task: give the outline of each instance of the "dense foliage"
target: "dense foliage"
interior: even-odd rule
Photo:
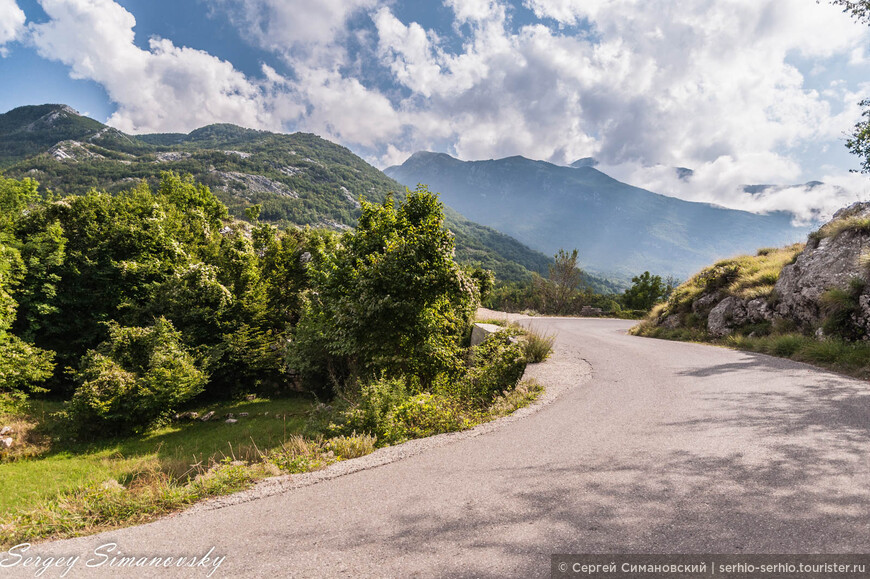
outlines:
[[[646,270],[643,274],[632,278],[632,286],[625,290],[623,297],[623,304],[627,309],[636,310],[648,311],[655,305],[663,301],[667,300],[670,295],[678,284],[671,277],[665,282],[660,276],[651,274]]]
[[[180,333],[164,318],[160,318],[149,328],[124,328],[113,322],[109,324],[109,338],[95,350],[90,350],[83,356],[80,368],[76,374],[79,385],[72,398],[68,411],[74,425],[82,432],[106,434],[125,434],[142,430],[173,413],[178,407],[201,392],[207,377],[196,365],[194,359],[183,347]]]
[[[18,313],[17,293],[27,269],[21,253],[22,245],[14,237],[13,226],[25,213],[28,207],[37,201],[36,184],[30,180],[16,181],[0,177],[0,411],[24,399],[27,394],[43,390],[40,386],[52,373],[54,353],[37,347],[15,335],[11,330]],[[28,264],[34,267],[39,266],[28,260]]]
[[[861,159],[861,173],[870,173],[870,99],[866,98],[861,100],[858,105],[863,108],[862,119],[855,126],[852,133],[846,141],[847,149]],[[843,7],[843,11],[849,13],[859,22],[870,23],[870,0],[831,0],[831,3]]]
[[[578,315],[595,311],[588,308],[601,310],[600,314],[621,317],[638,317],[646,313],[656,304],[667,299],[671,292],[678,284],[672,277],[664,280],[647,272],[632,278],[632,285],[619,294],[616,286],[609,286],[603,289],[596,282],[597,278],[587,276],[577,265],[579,252],[576,248],[571,252],[561,249],[554,256],[547,279],[536,274],[528,282],[511,282],[498,284],[483,301],[486,307],[503,311],[518,312],[527,311],[553,315]]]
[[[70,197],[39,196],[36,182],[0,179],[0,353],[0,393],[6,405],[43,390],[70,400],[65,415],[82,435],[123,435],[151,428],[194,398],[230,398],[242,394],[304,388],[329,396],[339,393],[351,407],[376,408],[385,384],[400,383],[402,395],[388,413],[403,425],[389,434],[373,429],[392,440],[447,426],[419,414],[432,407],[434,412],[474,411],[492,402],[495,395],[515,386],[527,361],[520,346],[492,339],[472,350],[467,347],[470,325],[481,294],[493,286],[492,272],[455,263],[453,234],[445,228],[442,204],[424,186],[381,204],[362,202],[358,227],[340,234],[324,229],[283,229],[262,221],[260,205],[247,207],[246,222],[233,219],[208,187],[174,173],[165,173],[154,189],[144,182],[114,195],[95,191]]]
[[[380,374],[414,377],[424,386],[430,385],[435,376],[454,367],[459,346],[478,302],[479,287],[455,262],[452,235],[443,228],[443,214],[435,196],[421,186],[397,206],[390,198],[383,205],[364,203],[357,230],[343,234],[337,248],[313,261],[311,271],[312,291],[296,331],[296,347],[291,350],[292,363],[310,376],[319,376],[322,387],[329,379],[370,378]]]
[[[131,184],[143,179],[152,189],[158,188],[163,170],[192,175],[196,181],[207,186],[235,218],[245,219],[247,208],[260,205],[259,219],[282,228],[307,225],[338,230],[353,227],[361,213],[360,201],[383,202],[390,191],[400,200],[406,189],[345,148],[308,133],[281,134],[252,130],[226,124],[206,126],[189,134],[127,135],[57,104],[32,107],[21,107],[0,116],[0,165],[10,177],[39,179],[43,192],[50,189],[82,195],[94,188],[116,194],[129,189]],[[547,257],[494,230],[469,221],[457,213],[447,209],[445,221],[456,237],[457,261],[494,270],[502,280],[527,279],[533,271],[546,271]]]

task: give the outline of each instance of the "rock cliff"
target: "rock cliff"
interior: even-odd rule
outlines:
[[[695,275],[677,289],[666,304],[653,311],[645,324],[674,330],[685,329],[719,338],[735,332],[747,333],[768,332],[776,328],[790,328],[818,335],[833,334],[850,339],[868,339],[870,335],[870,286],[866,283],[870,266],[870,203],[856,203],[836,213],[831,221],[810,235],[806,244],[780,249],[763,249],[755,256],[747,256],[721,261]]]

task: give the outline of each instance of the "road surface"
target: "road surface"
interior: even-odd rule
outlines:
[[[708,346],[626,336],[630,321],[550,318],[530,322],[542,330],[558,333],[555,366],[592,368],[590,376],[564,371],[553,380],[575,380],[555,402],[487,433],[431,448],[402,460],[245,503],[168,518],[146,525],[79,539],[34,545],[28,555],[82,557],[67,577],[202,577],[206,568],[124,570],[108,566],[109,542],[125,555],[170,556],[225,555],[214,577],[549,577],[551,553],[870,553],[870,390],[868,384],[785,360]],[[34,570],[0,569],[0,575],[33,577]],[[60,569],[52,568],[42,577],[60,577]],[[86,569],[86,558],[103,566]]]

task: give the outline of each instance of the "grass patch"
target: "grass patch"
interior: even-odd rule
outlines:
[[[720,261],[695,275],[675,289],[667,303],[654,309],[646,319],[656,322],[670,315],[691,313],[693,302],[705,294],[721,293],[723,297],[732,296],[747,300],[760,298],[767,299],[772,297],[774,286],[783,267],[793,262],[804,248],[804,244],[795,244],[781,249],[763,248],[753,256],[741,256]]]
[[[488,318],[486,319],[476,319],[475,323],[487,324],[496,325],[502,327],[508,326],[508,321],[503,318]]]
[[[846,231],[857,231],[865,233],[870,232],[870,217],[848,216],[829,222],[816,231],[810,234],[809,239],[818,240],[835,237]]]
[[[60,493],[32,509],[21,511],[0,522],[0,545],[6,546],[48,537],[62,538],[78,536],[125,525],[144,523],[164,514],[175,511],[207,497],[228,494],[243,490],[265,474],[264,469],[226,460],[204,471],[186,484],[180,485],[160,470],[149,469],[135,474],[125,486],[113,478]]]
[[[521,408],[528,406],[540,397],[545,391],[544,387],[532,378],[521,381],[519,385],[512,391],[506,391],[496,398],[488,410],[488,418],[494,419],[509,415]]]
[[[526,331],[523,341],[523,349],[527,362],[532,363],[539,363],[544,361],[551,355],[553,345],[555,341],[555,334],[543,334],[530,329]]]
[[[158,469],[175,478],[184,478],[193,465],[210,465],[228,457],[234,460],[258,461],[261,453],[280,447],[287,438],[302,429],[313,404],[308,398],[288,398],[272,400],[260,399],[201,407],[197,409],[201,415],[213,410],[218,417],[231,412],[238,415],[245,411],[250,415],[234,424],[227,424],[222,420],[171,424],[138,437],[120,438],[94,442],[81,442],[65,437],[60,425],[52,420],[51,414],[62,407],[57,402],[34,401],[23,419],[39,425],[38,431],[44,438],[41,447],[22,446],[20,452],[28,455],[29,460],[17,460],[3,464],[3,483],[0,487],[0,517],[16,509],[29,508],[56,494],[113,478],[122,478],[146,468]]]
[[[261,399],[206,406],[196,410],[202,415],[213,410],[218,417],[232,412],[239,421],[230,425],[221,420],[174,423],[141,436],[96,442],[82,442],[63,437],[51,415],[62,407],[59,403],[33,401],[23,416],[15,416],[19,428],[28,430],[34,442],[17,458],[5,457],[0,495],[0,548],[22,542],[84,535],[117,527],[144,523],[206,498],[241,491],[264,477],[285,473],[301,473],[321,469],[337,461],[363,456],[388,443],[368,434],[333,432],[331,437],[311,433],[313,425],[344,410],[339,402],[334,408],[302,397],[271,400]],[[535,401],[545,389],[533,381],[522,381],[518,386],[496,394],[491,403],[483,407],[463,406],[442,395],[421,394],[407,399],[393,410],[402,429],[393,442],[455,430],[462,430],[511,413]],[[7,414],[4,425],[12,420]]]

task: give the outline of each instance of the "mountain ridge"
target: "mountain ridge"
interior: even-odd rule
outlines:
[[[646,270],[665,275],[685,277],[711,262],[745,252],[754,252],[758,247],[786,245],[806,236],[810,229],[791,226],[791,214],[776,212],[762,215],[678,199],[622,183],[587,163],[568,167],[518,156],[484,161],[461,161],[444,154],[420,151],[400,165],[386,169],[385,173],[403,184],[426,182],[449,204],[471,219],[507,233],[533,248],[549,254],[562,247],[579,249],[583,265],[595,271],[629,277]]]
[[[44,191],[50,189],[63,194],[81,194],[95,187],[112,193],[129,188],[142,179],[155,186],[163,170],[192,174],[197,181],[209,186],[237,218],[244,218],[244,209],[257,203],[263,206],[260,219],[285,225],[314,226],[344,229],[355,225],[362,197],[378,203],[392,193],[402,197],[405,188],[344,147],[308,133],[273,133],[224,124],[209,125],[184,134],[129,135],[84,116],[65,105],[52,104],[21,107],[0,115],[0,170],[6,177],[36,179]],[[531,272],[546,272],[550,258],[491,228],[469,221],[445,203],[445,222],[455,235],[458,260],[494,269],[501,280],[527,279]]]

